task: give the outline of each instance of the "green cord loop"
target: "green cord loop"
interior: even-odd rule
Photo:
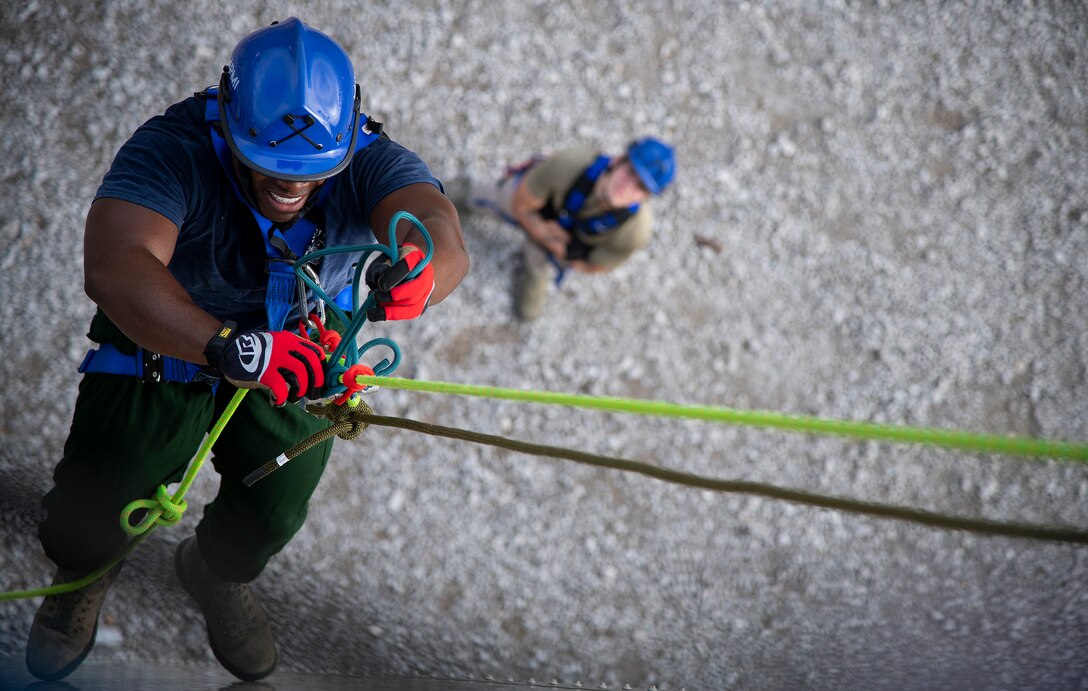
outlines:
[[[120,524],[123,531],[130,535],[141,535],[155,525],[172,526],[180,521],[187,505],[184,499],[174,499],[163,484],[157,488],[156,499],[145,499],[133,501],[125,507],[120,516]],[[131,524],[130,517],[133,512],[141,508],[148,509],[147,515],[136,525]]]
[[[238,389],[205,439],[187,470],[182,482],[176,492],[171,496],[165,486],[161,485],[156,489],[156,498],[135,500],[124,507],[120,516],[120,526],[125,533],[134,536],[144,534],[156,525],[172,526],[179,521],[187,507],[184,497],[221,433],[237,409],[249,389]],[[134,526],[130,522],[131,513],[139,509],[147,509],[148,513],[140,523]]]

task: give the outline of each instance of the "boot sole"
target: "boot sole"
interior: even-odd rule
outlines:
[[[43,681],[57,681],[63,679],[80,666],[93,649],[95,645],[97,634],[98,622],[96,621],[89,643],[74,660],[64,667],[56,672],[50,673],[45,673],[35,670],[32,666],[28,655],[26,659],[26,666],[28,671],[35,677]]]
[[[182,566],[182,545],[175,551],[175,572],[183,589],[197,605],[204,619],[210,647],[218,662],[233,675],[244,681],[257,681],[271,675],[278,665],[278,650],[269,670],[260,672],[247,672],[239,669],[232,664],[220,653],[214,640],[211,635],[211,629],[207,618],[192,592],[185,578]]]
[[[26,663],[27,670],[35,677],[44,681],[56,681],[64,678],[80,666],[95,646],[99,624],[98,616],[96,616],[92,635],[86,647],[67,665],[58,671],[50,673],[36,671],[31,664],[29,656],[29,649],[27,650]],[[107,590],[123,568],[125,561],[123,560],[104,576],[108,581],[106,586]]]

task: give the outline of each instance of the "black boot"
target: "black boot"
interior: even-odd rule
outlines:
[[[30,632],[26,654],[27,669],[37,678],[48,681],[62,679],[78,667],[94,647],[96,637],[99,613],[109,587],[122,567],[123,561],[94,582],[78,590],[46,596],[35,616]],[[76,581],[87,575],[58,568],[53,585]]]
[[[244,681],[254,681],[264,678],[273,672],[277,663],[276,646],[268,617],[248,584],[223,581],[211,573],[201,554],[195,537],[189,537],[178,546],[175,556],[176,572],[183,588],[194,599],[205,618],[210,645],[217,659],[227,670]]]

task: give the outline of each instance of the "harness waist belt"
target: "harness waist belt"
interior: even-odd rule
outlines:
[[[147,383],[163,382],[190,383],[204,383],[213,387],[218,384],[220,378],[206,367],[177,358],[166,356],[141,348],[131,355],[122,352],[111,344],[100,344],[98,348],[89,350],[78,370],[81,373],[97,373],[133,376]]]

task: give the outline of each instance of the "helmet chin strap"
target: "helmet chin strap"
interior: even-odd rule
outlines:
[[[232,154],[232,162],[239,189],[244,197],[244,201],[253,209],[260,210],[257,202],[252,180],[252,171],[245,166]],[[283,222],[272,222],[273,226],[285,231],[289,230],[297,220],[303,217],[313,208],[318,196],[318,192],[325,181],[320,181],[319,185],[310,192],[306,203],[303,207],[291,220]]]
[[[239,184],[239,188],[246,202],[253,208],[259,208],[257,204],[253,187],[251,171],[239,162],[238,158],[232,154],[231,157],[235,177]]]

